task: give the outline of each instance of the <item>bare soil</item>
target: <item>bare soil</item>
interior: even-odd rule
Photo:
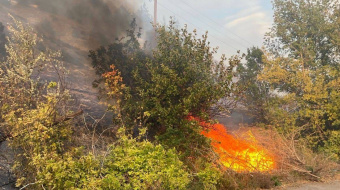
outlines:
[[[320,183],[307,183],[291,185],[284,187],[279,188],[279,189],[288,190],[339,190],[340,188],[340,181],[330,181],[332,182]]]

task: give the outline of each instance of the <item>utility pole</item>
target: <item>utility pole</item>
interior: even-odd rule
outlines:
[[[157,23],[157,0],[154,0],[154,25],[158,24]]]

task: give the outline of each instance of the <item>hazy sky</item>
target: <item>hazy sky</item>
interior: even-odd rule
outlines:
[[[209,31],[210,40],[213,46],[220,46],[219,53],[229,55],[235,54],[237,50],[241,50],[241,52],[245,52],[246,48],[253,46],[253,45],[261,47],[263,42],[263,37],[272,23],[272,16],[273,14],[271,0],[158,0],[158,22],[162,24],[168,21],[170,16],[175,16],[176,20],[178,20],[180,25],[187,24],[190,30],[196,28],[201,35],[206,31]],[[143,0],[152,15],[153,15],[153,0]]]

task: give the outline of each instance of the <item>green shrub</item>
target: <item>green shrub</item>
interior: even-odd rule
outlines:
[[[35,174],[35,179],[33,187],[38,188],[42,187],[50,189],[186,189],[190,181],[189,174],[185,169],[175,150],[166,150],[160,145],[155,145],[148,141],[144,140],[138,141],[126,135],[123,128],[119,130],[119,138],[117,142],[108,147],[108,151],[101,156],[96,157],[91,154],[86,155],[81,149],[72,149],[65,153],[61,154],[56,151],[51,151],[33,155],[29,163],[30,167],[36,169],[29,174]]]
[[[220,184],[221,172],[216,167],[212,166],[208,166],[203,170],[201,170],[198,174],[197,172],[197,176],[199,180],[199,185],[201,189],[207,189],[212,190],[217,189],[218,185]]]
[[[146,140],[137,141],[137,140],[122,134],[126,131],[121,128],[119,140],[109,148],[111,149],[104,162],[103,173],[105,177],[103,179],[103,187],[106,189],[186,189],[190,181],[189,174],[184,168],[185,168],[182,162],[178,159],[178,154],[174,149],[166,150],[160,145],[155,145]]]
[[[10,133],[13,138],[10,140],[10,144],[16,151],[14,169],[17,179],[18,177],[17,185],[22,185],[29,182],[34,181],[39,173],[40,167],[35,167],[34,162],[41,157],[47,159],[57,153],[61,153],[65,151],[64,143],[70,139],[71,135],[71,129],[68,124],[63,122],[56,124],[54,119],[57,115],[54,109],[57,100],[53,97],[48,97],[47,103],[43,103],[38,105],[37,109],[25,110],[18,109],[9,113],[4,117],[8,128],[10,128]],[[39,164],[44,162],[38,161]]]

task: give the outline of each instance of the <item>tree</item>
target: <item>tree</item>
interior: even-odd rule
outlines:
[[[270,32],[266,35],[267,37],[266,44],[268,49],[275,55],[282,55],[287,54],[290,58],[299,59],[302,61],[302,68],[309,69],[314,69],[326,65],[338,66],[340,47],[339,38],[340,34],[339,17],[339,0],[273,0],[274,14],[274,22]]]
[[[265,122],[266,118],[266,105],[268,101],[269,97],[269,86],[267,82],[259,81],[257,77],[261,73],[264,66],[263,59],[264,54],[262,50],[256,47],[253,47],[247,50],[246,60],[246,64],[240,64],[237,68],[237,75],[239,80],[238,83],[238,87],[243,91],[243,95],[240,99],[242,104],[247,107],[248,111],[251,115],[255,116],[256,120],[260,122]]]
[[[339,43],[340,35],[333,35],[340,32],[339,18],[340,9],[338,1],[328,0],[293,0],[289,1],[281,0],[274,0],[274,23],[271,31],[267,36],[267,52],[264,60],[265,66],[259,78],[270,83],[272,89],[280,92],[269,111],[272,115],[272,122],[277,122],[276,125],[290,129],[297,127],[302,131],[302,137],[308,141],[311,147],[315,150],[323,150],[331,154],[337,158],[340,154],[339,149],[339,143],[340,117],[338,108],[340,93],[339,80],[340,76],[339,67],[339,56],[340,58]],[[274,119],[275,115],[284,118],[290,118],[285,120],[279,119]]]

